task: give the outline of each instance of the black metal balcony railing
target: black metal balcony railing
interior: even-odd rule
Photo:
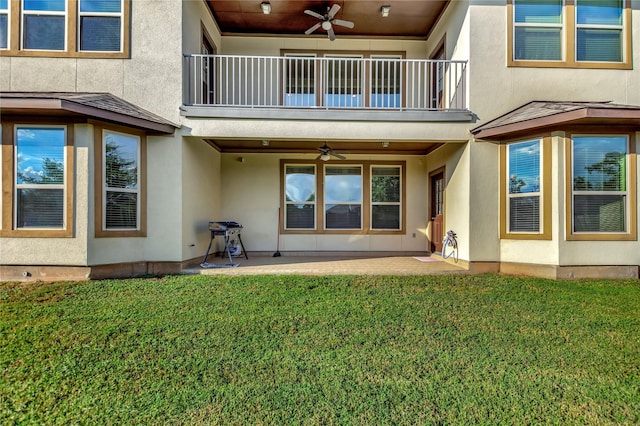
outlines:
[[[190,106],[238,107],[264,108],[377,109],[438,111],[467,111],[466,86],[466,61],[381,58],[294,57],[290,56],[280,57],[185,54],[184,69],[184,104]]]

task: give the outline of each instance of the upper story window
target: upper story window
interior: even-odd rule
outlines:
[[[9,0],[0,0],[0,49],[7,49],[8,47],[9,18]]]
[[[107,58],[126,58],[129,53],[129,17],[130,0],[0,0],[0,49],[8,49],[8,55],[21,56],[72,57]],[[20,18],[15,21],[11,16]],[[10,24],[17,21],[17,25]]]
[[[612,68],[631,69],[631,10],[629,0],[511,0],[507,7],[510,26],[508,41],[509,59],[507,63],[511,66],[593,68]]]

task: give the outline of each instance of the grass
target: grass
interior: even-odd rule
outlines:
[[[469,275],[415,277],[187,276],[74,283],[32,284],[0,284],[0,419],[9,424],[525,424],[638,424],[640,420],[640,285],[639,281],[556,281],[488,275]]]

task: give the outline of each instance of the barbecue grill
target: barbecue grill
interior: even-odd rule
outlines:
[[[200,265],[203,268],[237,267],[239,263],[233,263],[232,256],[239,255],[241,250],[247,260],[248,257],[241,238],[242,225],[233,221],[211,221],[208,226],[211,236],[207,250]],[[229,259],[229,264],[211,264],[206,261],[209,254],[213,241],[216,236],[224,237],[224,250],[222,254],[224,257],[225,251]]]

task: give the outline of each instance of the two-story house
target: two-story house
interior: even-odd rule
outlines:
[[[459,263],[472,271],[497,271],[555,277],[637,277],[640,263],[639,221],[640,75],[640,0],[387,0],[383,1],[197,0],[0,0],[0,106],[2,116],[0,258],[1,279],[77,278],[174,272],[199,261],[209,242],[209,220],[230,220],[242,223],[244,246],[251,252],[273,253],[277,240],[283,253],[366,252],[421,253],[441,251],[445,230],[457,232]]]

